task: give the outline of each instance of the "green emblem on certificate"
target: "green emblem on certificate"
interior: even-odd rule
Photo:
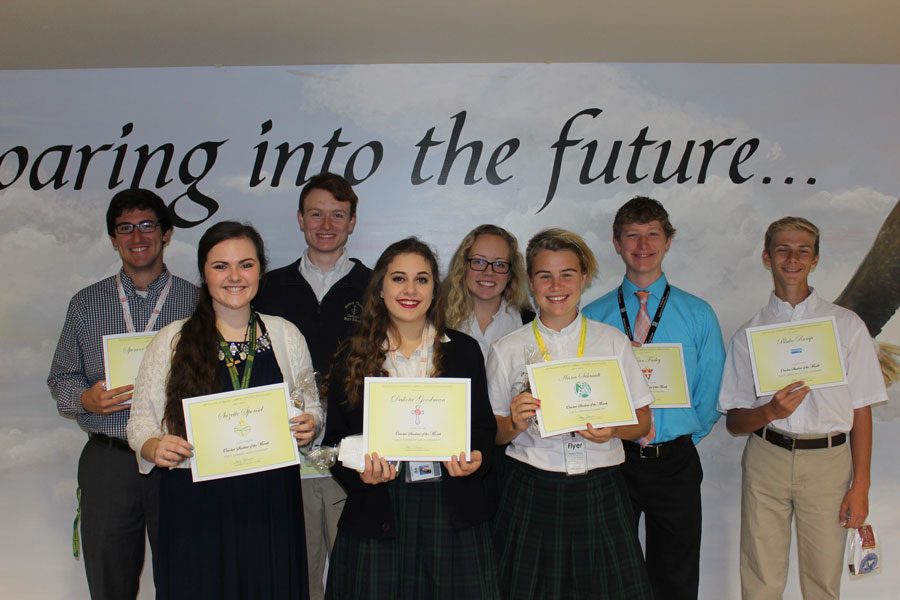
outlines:
[[[589,384],[584,381],[580,381],[575,384],[575,391],[577,395],[581,398],[588,398],[591,393],[591,388]]]
[[[527,366],[530,384],[534,395],[541,400],[541,408],[536,412],[541,436],[545,437],[587,429],[587,422],[595,428],[638,423],[619,360],[615,357],[594,357],[536,363]]]

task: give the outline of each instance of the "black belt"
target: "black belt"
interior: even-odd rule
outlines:
[[[775,445],[790,451],[797,450],[821,449],[840,446],[846,442],[847,434],[845,433],[830,434],[823,437],[807,439],[799,439],[784,435],[768,427],[765,427],[754,431],[754,434]]]
[[[653,459],[665,457],[676,451],[676,449],[687,446],[693,445],[692,439],[691,435],[684,435],[669,441],[646,446],[627,440],[623,440],[623,447],[627,453],[638,455],[642,459]]]
[[[89,439],[93,442],[106,447],[113,448],[126,451],[130,453],[134,453],[127,441],[121,439],[116,437],[112,437],[101,433],[89,433]]]

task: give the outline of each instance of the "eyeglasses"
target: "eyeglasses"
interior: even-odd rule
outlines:
[[[117,234],[127,235],[132,233],[136,229],[142,233],[150,233],[156,231],[159,225],[159,221],[146,220],[138,223],[132,223],[128,222],[118,223],[115,225],[114,229]]]
[[[481,272],[486,271],[489,265],[495,274],[507,274],[510,270],[510,262],[502,260],[489,261],[482,258],[467,258],[466,260],[470,269]]]

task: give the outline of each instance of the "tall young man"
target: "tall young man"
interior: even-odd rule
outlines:
[[[89,436],[77,466],[81,517],[81,535],[88,586],[93,600],[136,598],[144,559],[145,529],[150,538],[151,550],[155,550],[157,525],[158,476],[141,476],[125,435],[133,385],[106,390],[102,345],[103,335],[158,330],[171,322],[191,315],[197,300],[197,287],[169,273],[163,261],[164,248],[173,234],[169,212],[159,195],[145,189],[127,189],[114,195],[106,213],[107,233],[123,264],[119,272],[80,291],[71,300],[47,381],[61,416],[74,419]]]
[[[254,303],[258,311],[286,318],[298,327],[306,339],[316,372],[323,377],[328,373],[331,358],[341,341],[350,336],[361,315],[360,299],[370,279],[371,271],[357,259],[349,258],[345,247],[356,225],[357,194],[343,177],[332,173],[322,173],[311,178],[301,191],[297,219],[307,246],[302,256],[293,263],[268,273]],[[346,495],[338,483],[333,480],[327,470],[321,473],[304,466],[302,484],[311,600],[319,600],[324,597],[323,578],[326,559],[332,548]]]
[[[675,230],[664,207],[657,201],[646,197],[635,197],[618,209],[613,225],[613,245],[627,268],[621,285],[586,307],[583,312],[588,317],[617,327],[628,335],[636,346],[646,343],[682,343],[691,403],[689,408],[652,409],[653,424],[647,437],[633,442],[624,442],[626,457],[623,470],[629,491],[636,522],[644,515],[646,535],[645,559],[656,599],[696,599],[698,595],[702,511],[700,489],[703,473],[695,445],[708,434],[719,417],[716,406],[725,354],[719,325],[715,314],[707,302],[669,284],[662,267],[663,260],[672,243]]]
[[[871,404],[888,399],[872,338],[861,319],[853,312],[821,299],[807,281],[819,260],[819,229],[804,218],[786,217],[772,223],[766,231],[762,259],[773,278],[774,290],[767,305],[738,330],[730,342],[718,408],[727,414],[726,425],[733,434],[749,434],[743,457],[740,570],[743,600],[781,599],[787,578],[792,518],[796,523],[800,581],[803,598],[839,598],[846,529],[860,527],[867,517],[872,435]],[[793,382],[772,395],[756,396],[746,328],[834,316],[846,371],[846,385],[811,390],[801,381]]]

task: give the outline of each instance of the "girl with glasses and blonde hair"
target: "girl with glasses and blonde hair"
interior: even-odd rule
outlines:
[[[527,281],[523,259],[515,236],[503,228],[488,223],[475,228],[465,236],[451,259],[445,287],[447,319],[447,326],[468,334],[479,342],[485,361],[491,344],[535,318],[527,298]]]

